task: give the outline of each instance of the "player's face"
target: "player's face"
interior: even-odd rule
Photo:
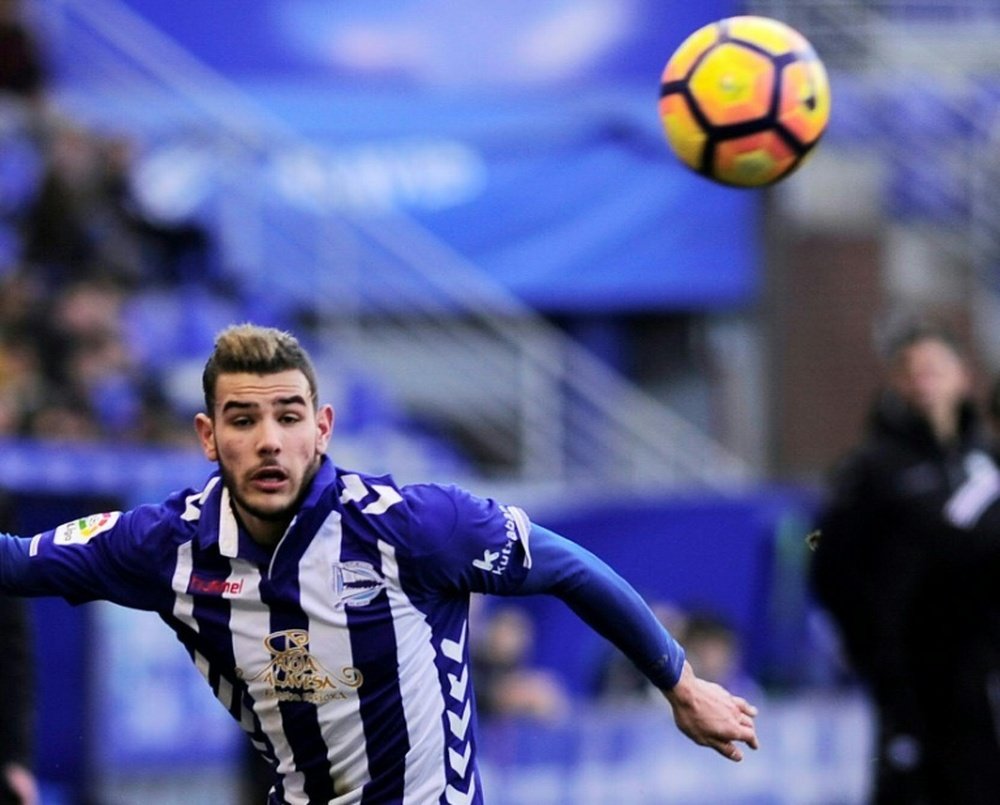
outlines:
[[[311,401],[308,380],[299,370],[290,370],[268,375],[244,374],[223,374],[217,379],[214,415],[198,414],[195,424],[206,458],[217,462],[238,514],[252,536],[260,542],[273,544],[282,536],[310,482],[328,445],[333,425],[333,411],[329,405],[315,409]]]

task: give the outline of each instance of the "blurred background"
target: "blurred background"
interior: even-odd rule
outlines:
[[[452,481],[511,503],[610,560],[723,677],[761,700],[761,751],[733,768],[676,735],[666,711],[558,601],[480,602],[482,679],[492,662],[525,668],[525,695],[506,717],[503,695],[483,718],[484,774],[492,803],[860,803],[870,767],[870,718],[829,625],[807,594],[805,542],[827,470],[858,435],[878,377],[875,342],[892,320],[919,310],[947,319],[973,346],[983,390],[1000,367],[1000,221],[995,204],[1000,165],[1000,7],[989,0],[733,2],[729,0],[511,0],[488,7],[451,0],[2,0],[0,17],[0,429],[7,528],[26,535],[87,512],[151,501],[207,475],[189,424],[200,405],[200,371],[218,328],[244,319],[293,329],[313,351],[339,420],[331,453],[340,465],[415,480]],[[165,628],[136,613],[43,600],[32,603],[38,672],[37,766],[47,803],[242,803],[243,740]],[[831,74],[832,124],[817,151],[795,176],[764,192],[721,188],[685,170],[666,149],[656,108],[660,72],[671,52],[697,26],[744,11],[778,17],[809,37]],[[490,659],[490,625],[510,614],[514,632]]]

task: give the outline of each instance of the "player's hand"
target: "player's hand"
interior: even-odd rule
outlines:
[[[737,743],[743,743],[753,749],[758,748],[754,719],[758,709],[740,697],[732,695],[720,685],[698,678],[689,663],[685,662],[681,677],[675,687],[665,693],[673,708],[675,722],[680,730],[697,744],[713,748],[726,758],[737,762],[743,759],[743,752]]]

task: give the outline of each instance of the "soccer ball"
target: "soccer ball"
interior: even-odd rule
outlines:
[[[741,187],[757,187],[771,184],[794,172],[824,133],[830,114],[830,93],[826,70],[808,41],[796,30],[777,20],[756,16],[735,16],[706,25],[688,36],[668,61],[662,74],[659,109],[667,140],[677,157],[691,169],[722,184]]]

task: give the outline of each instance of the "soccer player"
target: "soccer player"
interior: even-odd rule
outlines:
[[[101,599],[157,613],[174,631],[224,707],[236,718],[275,772],[270,805],[282,803],[482,803],[483,793],[477,769],[473,694],[469,682],[468,614],[470,593],[557,595],[629,656],[669,700],[677,726],[693,740],[737,761],[743,757],[739,742],[757,748],[753,705],[694,675],[682,651],[630,586],[593,555],[531,521],[518,507],[478,498],[456,487],[425,484],[397,486],[389,476],[370,476],[336,467],[326,455],[334,423],[332,406],[319,404],[316,376],[309,356],[290,333],[241,324],[221,332],[203,373],[206,410],[194,419],[202,450],[219,468],[202,487],[175,493],[163,503],[86,517],[29,538],[0,536],[0,590],[22,595],[60,595],[73,603]]]

